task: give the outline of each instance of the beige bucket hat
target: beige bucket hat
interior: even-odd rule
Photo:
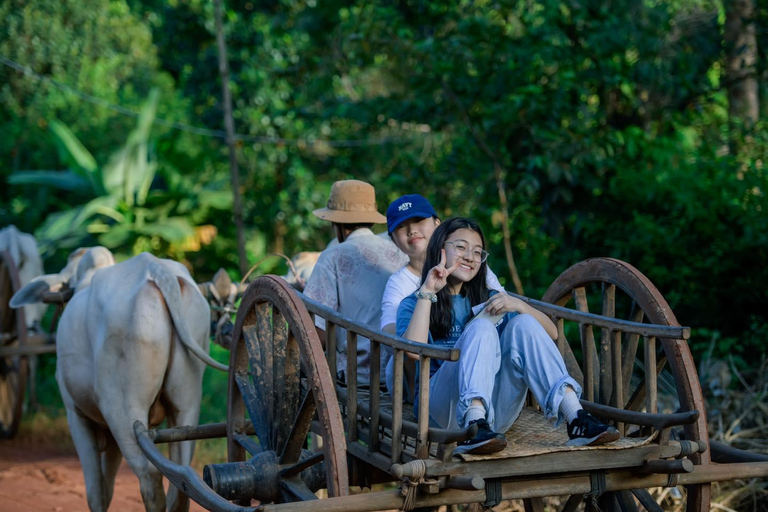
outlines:
[[[313,211],[314,215],[321,219],[340,224],[375,223],[386,223],[386,217],[377,211],[374,187],[368,183],[357,180],[344,180],[333,183],[326,208],[321,208]]]

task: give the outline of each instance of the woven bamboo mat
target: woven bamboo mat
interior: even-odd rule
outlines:
[[[524,457],[549,453],[585,450],[619,450],[637,447],[650,443],[656,434],[643,438],[633,438],[623,437],[613,443],[594,447],[584,446],[567,446],[568,436],[564,422],[557,429],[547,420],[541,411],[525,407],[510,430],[506,433],[507,447],[500,452],[488,455],[461,454],[457,456],[466,461],[474,461]]]

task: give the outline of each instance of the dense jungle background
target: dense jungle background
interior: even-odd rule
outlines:
[[[376,186],[380,212],[398,195],[417,192],[429,198],[444,218],[460,215],[478,219],[488,235],[491,264],[507,288],[538,299],[564,268],[591,256],[608,256],[625,260],[644,272],[666,297],[681,324],[694,328],[690,343],[697,361],[724,361],[748,392],[726,402],[737,411],[762,403],[768,390],[764,349],[768,340],[768,206],[765,160],[768,154],[768,0],[522,0],[518,1],[458,0],[224,0],[221,33],[226,45],[234,134],[230,161],[214,0],[4,0],[0,8],[0,224],[36,234],[48,272],[58,272],[73,248],[101,243],[123,260],[144,250],[184,262],[201,282],[223,266],[235,280],[260,261],[257,273],[286,273],[285,261],[272,254],[322,250],[333,235],[330,227],[310,213],[325,204],[333,180],[361,178]],[[223,419],[225,379],[207,374],[203,422]],[[41,392],[56,396],[53,357],[40,358]],[[232,164],[236,166],[246,258],[240,257]],[[227,353],[215,346],[215,356],[226,361]]]
[[[376,185],[380,210],[399,194],[419,192],[431,199],[443,217],[462,215],[478,218],[490,236],[491,263],[508,288],[537,298],[563,269],[590,256],[611,256],[633,263],[659,287],[682,323],[696,329],[691,345],[699,355],[714,341],[715,355],[731,354],[743,363],[762,353],[768,337],[768,223],[765,184],[768,21],[768,2],[749,0],[621,1],[570,0],[518,1],[227,1],[222,24],[227,47],[247,262],[239,262],[223,108],[213,2],[201,0],[5,0],[0,7],[6,30],[0,31],[0,220],[37,235],[48,271],[57,271],[72,247],[96,244],[108,246],[123,259],[144,250],[186,262],[199,282],[223,266],[236,278],[268,253],[323,249],[333,233],[310,212],[324,205],[332,181],[359,177]],[[258,270],[284,272],[280,258],[269,258]]]

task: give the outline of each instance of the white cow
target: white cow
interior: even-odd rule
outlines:
[[[40,278],[14,295],[10,304],[15,307],[38,300],[41,292],[58,283],[68,282],[76,289],[60,320],[57,331],[57,381],[66,407],[69,427],[85,476],[88,505],[91,511],[106,511],[112,497],[115,477],[122,454],[139,479],[142,497],[147,511],[165,511],[166,503],[161,474],[145,457],[138,446],[133,431],[133,423],[137,420],[154,427],[167,417],[169,425],[197,425],[202,393],[202,377],[206,364],[227,370],[208,356],[210,309],[186,268],[177,262],[160,259],[145,253],[118,264],[106,247],[75,250],[61,274]],[[170,444],[170,458],[179,464],[190,465],[195,442]],[[171,486],[168,493],[168,510],[187,510],[190,504],[187,497]]]
[[[31,235],[20,231],[12,224],[0,230],[0,251],[8,251],[19,273],[19,280],[22,287],[29,283],[35,278],[43,274],[43,266],[35,238]],[[42,303],[25,305],[24,310],[27,328],[32,329],[37,329],[46,309],[46,305]]]

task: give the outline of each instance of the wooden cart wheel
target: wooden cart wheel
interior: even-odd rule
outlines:
[[[261,496],[251,496],[261,501],[287,502],[317,499],[299,475],[302,471],[321,475],[321,484],[331,497],[348,495],[348,476],[344,429],[334,385],[320,341],[311,318],[299,297],[285,281],[275,276],[262,276],[253,281],[247,289],[239,306],[233,339],[235,345],[231,353],[228,405],[228,461],[233,462],[246,460],[246,450],[253,456],[261,455],[259,467],[270,465],[266,461],[276,461],[276,476],[263,475],[265,479],[272,479],[267,489],[261,489]],[[313,422],[323,439],[322,452],[313,455],[303,448]],[[243,434],[248,418],[252,422],[258,442]]]
[[[21,417],[28,367],[28,358],[18,355],[0,357],[0,438],[13,438],[17,431]],[[28,337],[26,322],[23,308],[15,309],[10,308],[9,303],[12,296],[20,287],[19,275],[16,266],[8,252],[4,251],[0,253],[0,350],[5,349],[23,347],[27,345]]]
[[[577,264],[564,271],[552,284],[541,300],[557,305],[637,322],[648,322],[661,325],[679,325],[668,304],[656,287],[634,267],[619,260],[608,258],[593,258]],[[686,439],[708,441],[705,404],[692,355],[685,340],[661,339],[658,356],[659,366],[666,366],[658,379],[666,377],[675,383],[670,393],[675,393],[681,411],[698,410],[700,414],[697,422],[685,428]],[[621,382],[615,382],[611,375],[610,366],[603,361],[596,362],[600,369],[599,381],[595,383],[596,402],[606,403],[617,385],[623,386],[624,408],[639,410],[642,406],[643,384],[632,383],[631,377],[632,371],[639,372],[636,356],[640,339],[625,336],[622,342],[622,366],[624,378]],[[709,510],[710,496],[710,484],[687,486],[687,512],[705,512]],[[695,454],[689,457],[696,464],[710,464],[710,455],[708,451],[702,454]],[[606,498],[617,505],[628,499],[626,493],[612,493],[616,496]],[[574,359],[571,353],[566,355],[566,359]],[[599,337],[599,329],[594,336]]]

